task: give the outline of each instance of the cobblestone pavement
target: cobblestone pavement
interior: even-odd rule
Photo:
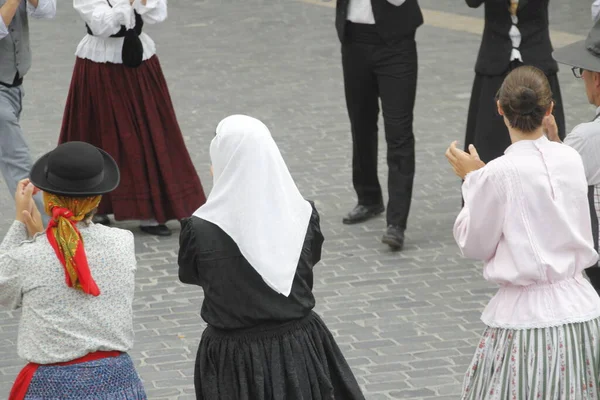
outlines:
[[[405,252],[393,253],[378,241],[385,225],[382,218],[358,226],[343,226],[340,218],[356,203],[350,181],[350,139],[342,85],[339,46],[333,25],[334,9],[290,0],[179,0],[170,2],[169,21],[146,29],[155,39],[188,146],[206,188],[210,189],[208,146],[218,121],[231,113],[246,113],[262,119],[271,129],[302,192],[318,205],[326,238],[322,263],[315,268],[317,308],[336,336],[368,399],[456,399],[460,391],[461,381],[483,326],[478,316],[495,289],[482,279],[480,265],[460,258],[450,232],[460,204],[459,183],[446,164],[443,152],[452,139],[462,140],[474,64],[480,37],[449,17],[445,29],[428,23],[419,30],[420,74],[415,125],[417,141],[417,173]],[[193,399],[193,359],[204,325],[199,316],[202,292],[199,288],[181,285],[177,278],[177,237],[160,239],[143,235],[133,222],[117,224],[135,231],[139,265],[135,311],[136,344],[132,353],[151,399]],[[26,80],[26,95],[22,123],[35,158],[55,146],[71,74],[76,44],[84,33],[84,26],[66,0],[60,2],[58,20],[32,22],[34,65]],[[15,346],[19,312],[0,312],[0,397],[4,397],[23,362],[17,356]],[[552,2],[552,27],[566,33],[584,35],[591,24],[588,2]],[[569,127],[592,116],[594,109],[587,105],[581,83],[565,67],[560,74]],[[480,19],[482,10],[470,10],[461,1],[421,0],[423,7]],[[5,232],[14,216],[11,197],[0,182],[0,231]],[[386,174],[384,148],[380,145],[382,182]]]

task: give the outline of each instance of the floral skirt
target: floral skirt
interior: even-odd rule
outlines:
[[[516,330],[489,327],[485,330],[465,378],[461,400],[527,400],[531,399],[556,400],[600,400],[600,318],[587,322],[562,325],[556,327]]]

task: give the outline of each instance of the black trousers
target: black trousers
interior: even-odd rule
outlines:
[[[405,229],[410,209],[415,169],[415,141],[413,131],[413,112],[416,93],[418,66],[417,51],[414,33],[392,44],[385,43],[376,32],[374,25],[348,23],[345,40],[342,44],[342,58],[346,103],[350,121],[353,144],[353,183],[360,205],[374,205],[384,203],[377,172],[379,99],[381,99],[385,136],[387,144],[388,186],[389,199],[387,211],[387,223]]]

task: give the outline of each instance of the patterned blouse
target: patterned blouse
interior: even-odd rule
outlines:
[[[101,291],[100,296],[94,297],[68,287],[65,281],[64,269],[46,238],[45,234],[39,234],[28,241],[26,226],[15,220],[0,246],[0,304],[15,309],[21,307],[22,313],[18,335],[18,355],[29,362],[45,364],[69,361],[96,351],[129,351],[133,344],[133,305],[136,263],[133,233],[129,231],[97,225],[80,223],[78,227],[83,238],[91,272]]]

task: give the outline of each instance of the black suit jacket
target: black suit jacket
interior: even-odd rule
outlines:
[[[392,44],[403,39],[415,31],[419,26],[423,24],[423,16],[417,0],[406,0],[401,6],[395,6],[386,0],[371,0],[377,30],[380,35],[387,43]],[[347,13],[350,0],[337,0],[336,9],[336,19],[335,24],[340,41],[344,42]]]
[[[476,8],[485,2],[485,26],[482,40],[475,68],[476,72],[485,75],[499,76],[507,72],[510,62],[510,56],[512,49],[512,44],[509,34],[512,24],[508,0],[465,0],[469,7]],[[525,64],[534,66],[542,70],[547,74],[552,74],[558,72],[558,66],[552,57],[553,50],[549,34],[548,8],[549,0],[520,0],[518,12],[518,27],[522,37],[521,44],[519,49]]]

